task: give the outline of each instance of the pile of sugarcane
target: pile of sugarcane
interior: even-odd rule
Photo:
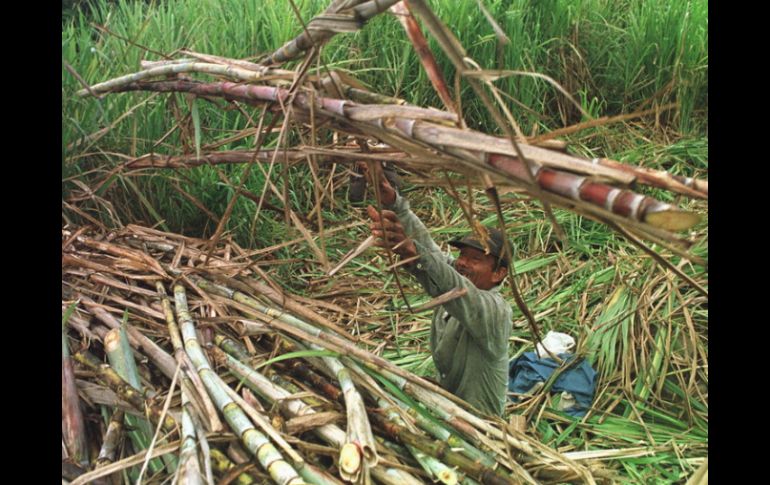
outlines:
[[[453,483],[531,483],[577,481],[589,483],[612,479],[612,471],[594,462],[602,454],[558,453],[497,418],[485,416],[431,382],[403,370],[368,350],[366,344],[353,339],[344,325],[344,315],[325,315],[284,291],[266,276],[237,244],[224,240],[213,250],[207,242],[135,225],[119,231],[106,233],[69,226],[62,231],[63,259],[62,306],[62,478],[71,483],[119,483],[124,474],[134,483],[163,483],[172,477],[180,483],[258,483],[269,479],[279,484],[356,482],[395,484],[432,482]]]

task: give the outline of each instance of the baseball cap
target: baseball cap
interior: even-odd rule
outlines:
[[[510,258],[512,251],[510,247],[508,253],[504,254],[503,247],[504,249],[505,239],[503,234],[499,229],[485,227],[488,234],[486,242],[486,247],[476,234],[470,233],[460,238],[453,239],[449,243],[451,246],[459,248],[466,247],[471,247],[479,250],[492,255],[501,260],[508,267],[510,263]]]

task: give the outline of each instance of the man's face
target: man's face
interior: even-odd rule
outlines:
[[[459,273],[467,278],[478,288],[484,290],[488,290],[500,283],[503,279],[508,270],[503,266],[495,270],[497,258],[480,250],[468,246],[460,248],[460,256],[455,262],[455,268]]]

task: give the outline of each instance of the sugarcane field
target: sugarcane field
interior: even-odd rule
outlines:
[[[708,4],[706,0],[455,0],[62,0],[62,203],[61,207],[62,485],[384,484],[708,484]]]

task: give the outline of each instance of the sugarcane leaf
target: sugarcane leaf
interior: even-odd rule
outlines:
[[[196,158],[200,159],[201,134],[200,119],[199,111],[198,107],[197,98],[193,98],[192,103],[191,113],[194,129],[194,137],[196,152]]]
[[[391,393],[398,399],[410,407],[418,412],[423,416],[431,421],[435,424],[443,427],[443,423],[435,418],[435,417],[424,408],[422,404],[417,402],[405,393],[388,379],[371,369],[365,366],[360,367],[367,373],[378,381]]]
[[[543,258],[533,258],[516,262],[516,274],[520,274],[538,269],[542,267],[547,265],[556,259],[557,259],[558,255],[554,254]]]
[[[62,316],[62,326],[64,327],[76,308],[79,303],[79,300],[76,300],[68,306]]]
[[[336,352],[325,350],[303,350],[284,354],[283,354],[258,365],[253,369],[256,370],[265,367],[273,363],[295,358],[318,357],[332,357],[336,358],[340,356],[340,354]]]
[[[156,219],[158,225],[166,231],[170,231],[169,227],[165,224],[165,219],[161,217],[143,193],[129,177],[120,177],[119,180],[129,186],[134,192],[137,196],[142,205],[146,208],[149,213]]]
[[[103,183],[95,190],[95,195],[101,196],[115,183],[118,177],[118,174],[113,174]]]

